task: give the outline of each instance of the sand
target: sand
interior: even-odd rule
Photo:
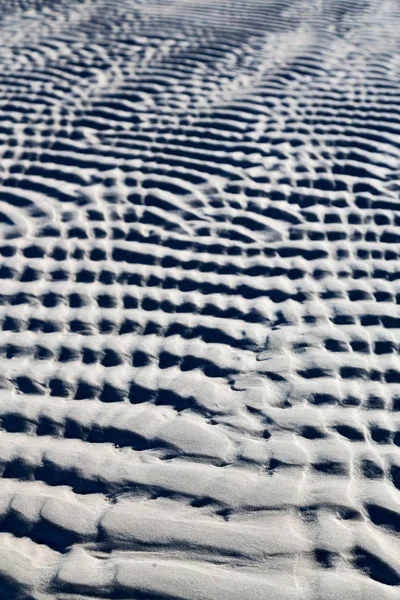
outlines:
[[[400,198],[400,5],[392,0],[51,0],[1,0],[0,5],[0,330],[0,599],[7,600],[393,600],[400,599]]]

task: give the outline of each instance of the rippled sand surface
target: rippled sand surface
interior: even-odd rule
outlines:
[[[6,600],[391,600],[400,599],[400,51],[400,4],[394,0],[80,0],[0,0],[0,500],[0,598]]]

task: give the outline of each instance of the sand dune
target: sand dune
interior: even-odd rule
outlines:
[[[400,6],[392,0],[248,0],[33,0],[0,0],[0,142],[1,146],[0,219],[0,598],[6,600],[369,600],[394,600],[400,597],[400,279],[400,110]]]

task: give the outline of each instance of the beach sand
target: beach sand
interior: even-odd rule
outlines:
[[[0,474],[0,599],[5,600],[393,600],[400,599],[400,201],[400,4],[389,0],[213,0],[0,0]]]

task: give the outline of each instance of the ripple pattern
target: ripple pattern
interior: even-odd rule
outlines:
[[[0,597],[5,600],[261,600],[395,600],[400,597],[400,4],[395,0],[125,0],[0,0]]]

